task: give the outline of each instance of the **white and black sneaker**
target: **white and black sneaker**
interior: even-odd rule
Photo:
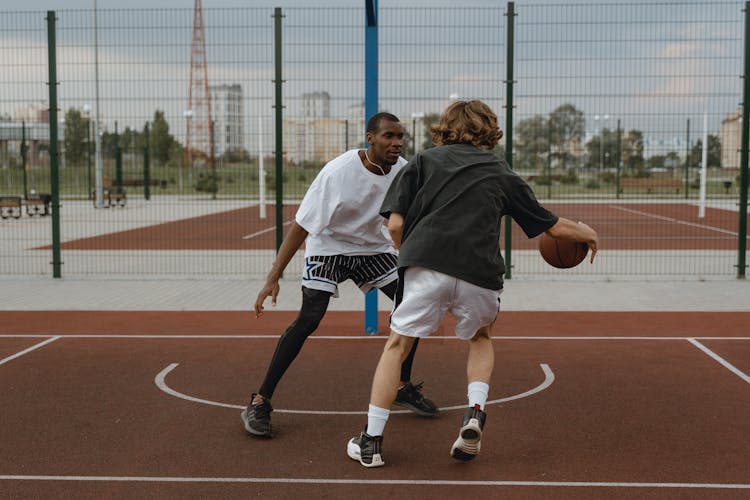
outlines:
[[[350,458],[354,460],[358,460],[363,467],[380,467],[385,465],[382,452],[382,436],[369,436],[364,429],[359,436],[351,438],[347,445],[347,453]]]
[[[486,413],[480,409],[479,404],[472,407],[468,408],[464,415],[461,428],[459,432],[459,436],[451,448],[451,456],[456,459],[462,461],[469,461],[475,458],[480,451],[481,443],[481,437],[486,417]]]
[[[251,400],[246,409],[241,412],[241,418],[245,428],[248,433],[258,437],[271,438],[273,434],[270,414],[273,410],[270,402],[264,398],[262,402],[257,404],[252,404],[252,400],[256,397],[255,393],[251,395]]]

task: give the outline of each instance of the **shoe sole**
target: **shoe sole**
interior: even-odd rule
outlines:
[[[429,412],[421,409],[409,403],[394,401],[393,405],[396,406],[406,408],[419,416],[426,417],[434,417],[439,414],[439,410],[436,409],[434,412]]]
[[[468,423],[460,429],[459,436],[451,448],[451,456],[456,459],[462,461],[469,461],[475,459],[481,448],[481,440],[482,430],[477,419],[470,419]]]
[[[355,443],[355,437],[349,440],[347,447],[347,455],[352,459],[357,461],[365,467],[371,468],[376,467],[380,467],[386,465],[382,458],[381,454],[377,454],[373,455],[373,462],[370,464],[363,462],[361,458],[361,449],[359,445]]]
[[[245,430],[250,434],[255,436],[267,438],[271,438],[272,434],[269,430],[268,432],[258,431],[252,428],[250,425],[246,409],[241,411],[241,419],[243,422]]]

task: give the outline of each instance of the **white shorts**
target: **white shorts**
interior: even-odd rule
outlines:
[[[455,331],[456,336],[465,340],[472,339],[479,329],[494,322],[499,310],[500,296],[502,290],[490,290],[439,272],[420,267],[408,267],[403,275],[403,280],[399,287],[403,289],[402,298],[393,311],[391,318],[391,329],[398,334],[411,337],[425,337],[436,331],[442,322],[446,312],[450,312],[457,320]]]

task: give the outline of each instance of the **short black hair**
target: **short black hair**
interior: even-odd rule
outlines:
[[[380,122],[384,120],[393,122],[400,123],[399,118],[392,114],[387,112],[379,112],[374,115],[368,120],[366,129],[366,133],[371,133],[376,134],[380,126]]]

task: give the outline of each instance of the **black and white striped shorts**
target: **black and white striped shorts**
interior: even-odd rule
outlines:
[[[329,292],[338,297],[338,284],[350,279],[365,293],[374,288],[380,288],[398,279],[397,268],[397,256],[389,253],[382,253],[373,255],[356,255],[350,256],[344,255],[314,256],[306,257],[302,278],[302,286],[310,288]]]

